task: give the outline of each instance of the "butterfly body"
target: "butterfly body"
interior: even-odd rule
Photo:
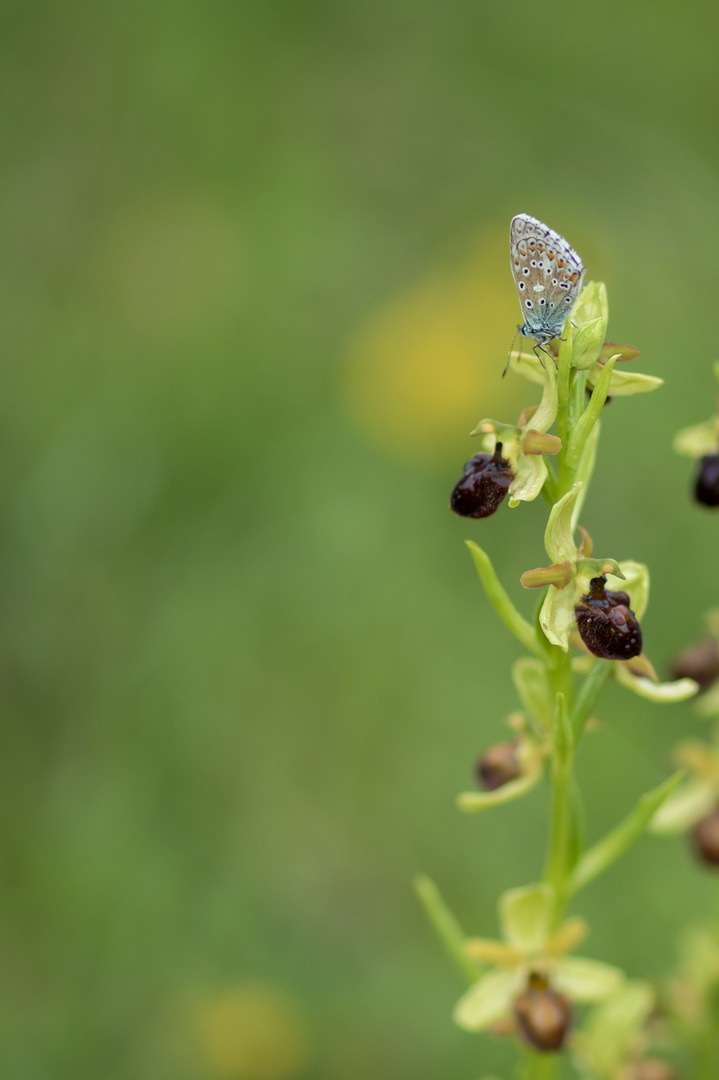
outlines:
[[[510,227],[510,263],[525,323],[518,327],[520,333],[537,341],[541,347],[554,338],[561,337],[565,320],[572,310],[582,284],[584,267],[579,256],[561,235],[530,215],[520,214],[513,218]]]

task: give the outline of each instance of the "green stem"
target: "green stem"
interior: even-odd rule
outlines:
[[[555,1080],[558,1075],[559,1058],[557,1054],[551,1053],[538,1053],[526,1047],[524,1065],[522,1072],[522,1080]]]
[[[574,753],[572,729],[569,720],[569,712],[571,705],[571,657],[567,653],[561,667],[555,669],[553,682],[556,690],[556,706],[553,724],[553,733],[551,771],[552,794],[551,807],[551,821],[544,879],[553,886],[555,891],[555,909],[553,915],[553,923],[555,927],[560,923],[564,912],[573,857],[572,846],[572,802],[571,798],[572,770]]]

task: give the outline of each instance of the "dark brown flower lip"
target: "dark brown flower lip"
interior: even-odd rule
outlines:
[[[521,777],[523,773],[517,754],[518,747],[516,742],[505,742],[489,747],[479,759],[476,765],[476,775],[481,786],[488,791],[493,791]]]
[[[575,615],[580,636],[588,650],[597,657],[614,660],[628,660],[641,654],[643,645],[642,632],[638,621],[630,606],[630,597],[626,592],[605,590],[606,576],[601,576],[590,580],[589,591],[575,606]]]
[[[702,505],[712,508],[719,507],[719,452],[705,455],[700,460],[699,467],[695,478],[693,490],[694,500]]]
[[[529,976],[526,989],[519,994],[514,1003],[514,1014],[518,1029],[524,1040],[540,1052],[555,1052],[561,1050],[572,1024],[572,1009],[569,1000],[562,994],[552,988],[545,975],[533,971]]]
[[[514,472],[510,462],[502,456],[502,444],[497,442],[494,453],[480,453],[475,455],[465,464],[462,476],[453,490],[450,499],[450,509],[460,516],[478,519],[488,517],[496,512],[507,493],[514,477]]]

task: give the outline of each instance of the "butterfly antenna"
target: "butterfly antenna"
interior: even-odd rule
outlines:
[[[507,363],[504,370],[502,374],[502,378],[505,377],[510,365],[513,350],[517,335],[519,332],[519,327],[517,327],[511,344],[508,358]]]

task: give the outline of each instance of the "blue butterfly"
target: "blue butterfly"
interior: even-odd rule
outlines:
[[[579,256],[561,235],[530,215],[520,214],[512,219],[510,229],[510,262],[525,322],[518,329],[524,336],[535,339],[540,347],[554,338],[561,337],[565,320],[572,310],[582,284],[584,267]]]

